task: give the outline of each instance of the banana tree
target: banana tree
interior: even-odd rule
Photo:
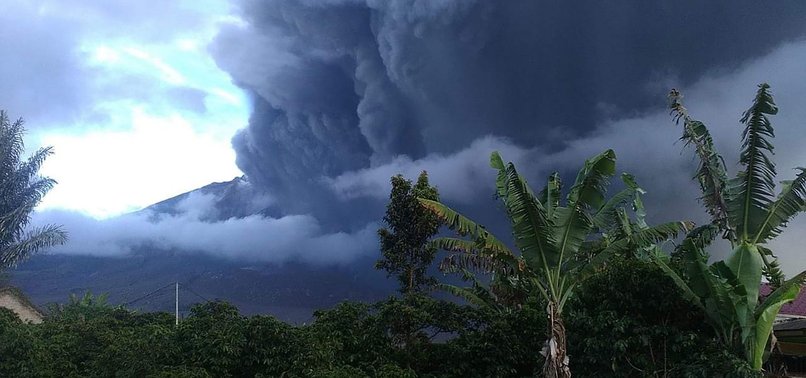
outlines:
[[[793,217],[803,210],[806,203],[806,170],[800,168],[794,180],[784,182],[781,192],[775,197],[775,166],[768,156],[774,150],[770,140],[775,135],[768,116],[776,114],[778,110],[769,91],[769,85],[761,83],[751,106],[739,121],[745,125],[739,162],[743,168],[734,178],[729,180],[723,159],[715,150],[711,135],[703,123],[693,119],[682,105],[680,93],[674,90],[670,93],[672,115],[675,121],[682,124],[684,131],[682,140],[693,147],[700,161],[696,176],[703,194],[702,202],[711,218],[711,223],[692,231],[678,248],[676,253],[683,262],[686,280],[669,266],[669,257],[658,253],[654,259],[682,290],[689,300],[704,310],[720,338],[725,344],[742,350],[747,360],[754,369],[761,370],[774,319],[783,305],[798,296],[806,271],[786,281],[775,256],[766,243],[779,234]],[[726,260],[707,265],[708,255],[704,248],[719,234],[731,244],[733,250]],[[759,292],[762,276],[766,277],[775,290],[759,303]]]
[[[497,152],[491,155],[491,166],[497,170],[496,193],[504,204],[511,223],[514,240],[518,253],[514,252],[482,226],[438,202],[420,199],[421,203],[436,214],[449,226],[466,238],[441,238],[433,242],[440,247],[458,254],[457,260],[470,266],[481,267],[496,273],[492,285],[508,282],[509,287],[526,289],[527,295],[540,296],[547,303],[548,339],[542,352],[546,359],[543,371],[546,377],[570,377],[569,361],[566,352],[566,337],[562,310],[576,287],[611,255],[634,248],[646,247],[675,236],[679,232],[689,230],[689,223],[675,222],[634,230],[618,240],[601,234],[617,222],[618,209],[631,199],[637,189],[628,185],[626,189],[607,200],[604,195],[608,180],[615,172],[615,153],[610,149],[585,162],[562,205],[560,197],[562,186],[558,174],[551,175],[545,188],[538,195],[534,193],[512,163],[505,164]],[[483,291],[464,291],[480,302],[489,302],[491,298]]]

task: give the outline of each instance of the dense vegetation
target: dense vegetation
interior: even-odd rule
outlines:
[[[189,316],[175,327],[172,313],[138,313],[82,299],[53,310],[43,324],[22,324],[8,309],[0,312],[0,376],[57,377],[224,377],[228,376],[301,377],[514,377],[534,375],[542,370],[543,358],[537,353],[543,346],[546,325],[543,303],[527,303],[521,310],[503,313],[483,307],[460,305],[420,295],[410,295],[373,304],[344,303],[332,309],[317,312],[313,323],[294,327],[269,316],[243,317],[235,307],[219,301],[196,305]],[[630,260],[598,273],[582,291],[583,295],[569,305],[569,352],[574,358],[571,368],[580,376],[646,376],[664,372],[670,376],[731,377],[747,372],[746,363],[710,342],[712,333],[675,293],[673,283],[648,262]]]
[[[641,189],[630,174],[621,175],[624,189],[607,198],[608,180],[615,175],[615,152],[608,150],[585,161],[564,199],[559,174],[550,175],[542,191],[534,192],[512,163],[505,163],[497,152],[491,155],[491,166],[498,172],[494,190],[511,222],[514,250],[477,223],[442,204],[424,172],[415,184],[398,175],[394,177],[384,228],[379,230],[381,255],[377,267],[400,281],[400,295],[374,304],[344,302],[332,309],[317,311],[313,323],[294,327],[269,316],[243,317],[235,307],[223,302],[200,303],[178,326],[168,313],[136,313],[89,295],[52,308],[43,324],[23,324],[9,310],[0,310],[0,376],[245,377],[510,377],[542,375],[549,377],[590,376],[603,377],[760,377],[773,342],[772,322],[783,304],[798,296],[806,272],[786,280],[767,242],[782,232],[788,221],[806,207],[806,173],[804,169],[775,196],[775,167],[771,160],[773,130],[768,117],[778,112],[765,83],[740,121],[745,124],[739,174],[731,180],[704,124],[691,118],[681,104],[679,92],[672,92],[671,112],[683,125],[683,139],[694,148],[701,162],[696,175],[711,222],[694,229],[691,222],[680,221],[648,226]],[[449,252],[439,267],[446,273],[460,273],[471,287],[450,286],[426,274],[439,249]],[[735,248],[726,260],[709,263],[707,244],[720,235]],[[18,150],[12,169],[34,172],[21,176],[30,183],[38,168],[37,162],[20,165]],[[456,231],[460,237],[434,238],[441,223]],[[464,301],[439,300],[432,294],[438,286]],[[758,294],[763,276],[775,289],[763,299]],[[664,251],[663,244],[685,233],[673,251]],[[8,233],[3,240],[22,240],[18,233]],[[50,187],[46,184],[34,195],[35,201]],[[31,209],[23,205],[23,223]],[[11,218],[0,215],[0,226]]]

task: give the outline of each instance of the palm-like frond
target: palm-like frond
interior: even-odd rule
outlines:
[[[678,272],[669,265],[669,256],[657,249],[652,255],[653,261],[655,261],[658,266],[675,284],[682,292],[683,298],[687,300],[704,311],[706,306],[702,303],[700,293],[695,292],[686,280],[678,274]]]
[[[487,240],[480,239],[475,241],[457,238],[445,237],[433,239],[433,240],[429,242],[433,247],[447,251],[468,253],[473,254],[495,254],[500,253],[508,255],[514,255],[504,245],[503,249],[495,248],[495,245],[487,242]]]
[[[498,152],[496,151],[491,153],[490,160],[490,166],[498,171],[496,179],[496,196],[499,198],[505,198],[507,191],[507,170],[502,158]]]
[[[462,287],[446,284],[439,284],[437,287],[446,291],[478,306],[491,308],[497,311],[503,311],[514,306],[522,305],[525,300],[525,296],[528,291],[523,285],[524,280],[514,276],[494,276],[489,285],[485,285],[469,271],[465,270],[460,270],[463,280],[472,282],[470,287]]]
[[[590,212],[596,212],[606,205],[605,196],[606,187],[608,180],[615,172],[615,153],[611,149],[587,160],[578,174],[574,184],[568,194],[567,207],[560,207],[555,210],[554,222],[554,238],[559,255],[558,259],[562,264],[565,256],[572,256],[577,253],[593,229],[594,221]]]
[[[762,243],[779,235],[785,227],[789,220],[799,213],[803,211],[806,206],[806,168],[796,168],[800,171],[794,180],[782,182],[783,187],[781,192],[777,199],[773,202],[768,211],[755,238],[754,242],[758,243]]]
[[[593,225],[601,230],[606,230],[611,227],[618,224],[619,216],[619,209],[622,209],[629,201],[634,201],[633,209],[636,214],[638,223],[646,225],[643,219],[645,213],[642,203],[638,202],[636,207],[635,201],[638,195],[645,192],[636,184],[633,176],[627,173],[623,173],[621,178],[625,184],[626,188],[615,194],[600,208],[593,214],[592,221]]]
[[[727,267],[725,263],[720,261],[711,266],[707,265],[708,257],[704,250],[700,248],[693,239],[685,239],[682,245],[681,251],[685,258],[685,266],[688,282],[688,289],[684,289],[684,296],[694,304],[703,308],[711,323],[719,332],[720,338],[727,343],[734,342],[735,333],[740,329],[740,323],[737,317],[739,307],[746,308],[747,303],[743,300],[747,297],[740,292],[744,290],[738,283],[736,278],[731,269]],[[680,287],[681,280],[672,277],[676,284]],[[694,299],[689,295],[695,293]]]
[[[682,250],[685,248],[702,251],[714,241],[719,234],[720,231],[717,225],[711,224],[707,224],[691,229],[686,235],[682,242],[676,246],[671,255],[672,259],[681,259],[685,257],[686,251]]]
[[[586,270],[593,270],[599,266],[612,256],[617,254],[629,252],[638,249],[646,248],[654,246],[662,242],[676,238],[677,236],[690,230],[694,227],[692,222],[668,222],[634,231],[630,234],[611,243],[591,260]]]
[[[676,221],[674,222],[668,222],[638,230],[630,235],[626,238],[631,243],[639,247],[648,247],[667,240],[673,239],[682,233],[686,233],[694,228],[694,223],[689,221]]]
[[[632,206],[632,209],[635,215],[636,224],[640,229],[644,229],[648,227],[646,220],[646,211],[641,196],[646,193],[636,182],[633,176],[625,173],[622,177],[622,179],[626,186],[634,191]]]
[[[762,271],[763,276],[766,277],[769,283],[773,289],[780,287],[785,280],[785,276],[781,268],[777,258],[771,250],[761,245],[756,245],[761,256],[764,265]]]
[[[49,225],[44,227],[32,230],[16,240],[4,246],[0,251],[0,268],[6,268],[13,267],[22,260],[44,248],[62,244],[67,240],[67,235],[59,226]]]
[[[518,265],[513,266],[509,264],[502,263],[492,256],[488,255],[461,253],[454,253],[447,256],[441,261],[438,267],[443,273],[456,273],[462,270],[466,270],[478,272],[486,274],[490,273],[507,274],[515,274]]]
[[[436,287],[453,295],[463,299],[472,304],[482,307],[498,307],[494,299],[488,291],[480,289],[482,286],[462,287],[441,283]]]
[[[752,359],[752,366],[757,369],[760,369],[763,363],[764,353],[769,337],[772,333],[773,323],[782,306],[787,303],[796,299],[806,278],[806,271],[804,271],[784,283],[765,298],[756,310],[755,317],[757,319],[753,337],[753,345],[751,345],[750,355]]]
[[[5,111],[0,111],[0,269],[13,266],[31,254],[43,248],[63,243],[66,239],[66,235],[58,226],[48,226],[26,232],[30,219],[30,214],[45,195],[56,184],[53,179],[38,176],[38,172],[46,158],[53,152],[49,147],[40,149],[25,161],[20,160],[24,149],[23,137],[24,131],[22,119],[11,123]]]
[[[512,274],[521,269],[520,265],[520,261],[511,251],[491,248],[487,248],[492,245],[481,239],[478,239],[474,241],[456,238],[446,238],[433,239],[429,244],[437,249],[441,249],[455,253],[449,255],[442,261],[439,267],[440,270],[447,273],[454,273],[464,269],[478,271],[484,273],[490,273],[494,272],[506,274]]]
[[[43,163],[53,152],[53,147],[43,147],[38,150],[25,162],[20,164],[16,172],[15,172],[18,179],[32,179],[36,177]]]
[[[568,195],[568,207],[576,207],[580,208],[585,207],[592,209],[598,209],[604,205],[606,188],[608,184],[608,180],[615,172],[616,155],[613,150],[607,150],[602,153],[594,157],[587,160],[578,174],[574,184],[571,188]]]
[[[774,103],[767,84],[761,84],[752,105],[744,114],[740,121],[746,125],[742,135],[742,149],[740,155],[740,163],[746,168],[738,173],[736,178],[729,181],[728,212],[730,222],[735,228],[741,241],[749,241],[760,229],[767,213],[768,208],[774,196],[774,187],[775,165],[769,158],[768,154],[773,152],[773,147],[768,138],[774,137],[774,132],[771,124],[767,116],[776,114],[778,110]]]
[[[538,195],[539,200],[546,210],[548,218],[553,215],[553,210],[558,207],[561,194],[562,183],[558,173],[554,172],[549,177],[547,185],[544,188]]]
[[[506,254],[512,254],[511,250],[502,242],[482,226],[470,219],[460,214],[449,207],[439,202],[422,198],[418,198],[420,204],[431,211],[451,229],[463,236],[468,236],[476,240],[476,243],[482,243],[484,249],[492,252]]]
[[[688,233],[678,249],[683,246],[690,244],[696,248],[703,249],[712,243],[718,234],[719,230],[717,226],[712,224],[705,224],[707,225],[700,226],[693,229]]]
[[[744,297],[748,308],[739,310],[750,314],[758,302],[758,298],[764,265],[757,246],[752,244],[742,243],[736,247],[726,260],[715,263],[721,263],[730,268],[738,283],[743,286],[746,293]]]
[[[23,122],[20,118],[16,122],[11,123],[6,112],[0,109],[0,182],[5,182],[12,177],[18,166],[24,151],[23,132]]]
[[[676,123],[683,123],[684,131],[681,139],[688,145],[694,146],[695,152],[700,161],[695,177],[699,183],[702,193],[701,199],[714,224],[718,226],[727,238],[732,238],[733,231],[728,223],[728,207],[725,192],[728,181],[724,160],[716,150],[710,133],[705,124],[692,118],[682,103],[682,94],[673,88],[669,95],[671,112]]]
[[[527,184],[518,173],[513,164],[509,163],[505,168],[505,189],[501,197],[504,203],[512,225],[515,242],[522,256],[530,267],[535,270],[539,270],[548,273],[549,268],[559,265],[559,256],[555,247],[552,231],[554,227],[543,206],[532,193]]]
[[[759,315],[763,312],[770,306],[786,297],[788,292],[796,288],[798,292],[806,280],[806,271],[803,271],[785,282],[777,289],[772,292],[766,297],[764,299],[756,310],[756,315]],[[794,300],[794,296],[793,298],[788,301]]]
[[[0,201],[0,228],[6,232],[0,234],[0,245],[10,242],[23,232],[28,225],[30,218],[30,214],[41,201],[46,193],[55,185],[55,180],[47,178],[33,178],[24,185],[20,185],[0,191],[3,196]],[[4,187],[13,185],[3,185]]]

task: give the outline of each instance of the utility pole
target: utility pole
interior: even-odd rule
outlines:
[[[175,287],[175,323],[177,327],[179,323],[179,284],[177,280]]]

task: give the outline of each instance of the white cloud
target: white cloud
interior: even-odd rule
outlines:
[[[308,215],[293,215],[276,218],[255,215],[212,222],[202,220],[213,210],[214,197],[195,193],[187,198],[178,208],[190,208],[194,210],[178,215],[155,214],[148,212],[141,212],[103,220],[97,220],[75,212],[56,210],[35,213],[33,224],[55,223],[63,225],[70,235],[69,243],[52,249],[52,253],[75,254],[119,257],[136,250],[175,251],[182,253],[203,253],[220,257],[259,262],[282,262],[290,260],[298,260],[318,264],[346,263],[359,256],[373,253],[377,250],[376,223],[370,223],[355,232],[324,232],[316,219]]]
[[[525,157],[535,155],[536,151],[531,151],[517,146],[507,139],[493,136],[488,136],[474,141],[469,147],[453,154],[433,154],[421,159],[413,160],[406,156],[399,156],[389,163],[370,168],[345,173],[334,178],[324,178],[325,183],[342,199],[351,199],[363,197],[388,198],[390,177],[399,173],[408,178],[416,178],[422,170],[428,171],[430,182],[438,187],[441,196],[452,201],[471,202],[478,199],[483,193],[492,194],[492,186],[478,185],[484,183],[493,183],[494,172],[489,165],[489,156],[492,151],[499,151],[505,159],[516,162],[519,166],[529,165]]]
[[[55,146],[55,153],[44,165],[42,173],[56,179],[60,182],[45,198],[40,209],[61,208],[84,212],[96,217],[107,217],[138,209],[169,197],[207,184],[222,178],[230,179],[241,174],[234,164],[235,156],[228,139],[214,137],[208,134],[198,133],[188,119],[179,114],[166,117],[155,117],[135,108],[131,113],[132,129],[117,131],[92,130],[81,134],[58,134],[54,132],[43,137],[43,144]]]
[[[0,17],[0,42],[6,54],[15,58],[0,61],[0,75],[5,78],[0,96],[0,107],[27,120],[29,148],[52,144],[55,149],[42,171],[60,182],[46,198],[42,209],[59,208],[77,210],[96,217],[108,217],[132,210],[214,181],[228,180],[239,175],[230,141],[235,132],[246,124],[250,109],[244,94],[217,65],[205,50],[221,26],[237,23],[226,0],[143,3],[120,1],[68,1],[37,0],[23,3],[14,2]]]

